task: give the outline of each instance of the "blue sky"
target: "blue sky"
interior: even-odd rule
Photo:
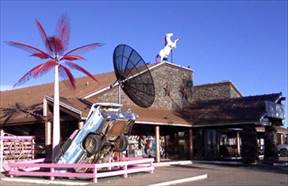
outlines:
[[[200,1],[77,1],[29,1],[1,0],[1,58],[0,81],[2,90],[14,84],[23,74],[41,61],[18,49],[5,45],[3,41],[11,40],[22,41],[43,48],[42,41],[35,25],[36,18],[42,23],[51,36],[54,32],[58,17],[65,13],[70,19],[71,27],[70,48],[93,42],[104,42],[104,46],[90,52],[84,56],[89,60],[78,62],[94,74],[108,71],[112,71],[112,55],[114,47],[118,44],[123,43],[129,44],[138,51],[147,62],[153,62],[156,55],[164,44],[163,40],[166,32],[173,32],[175,37],[180,39],[176,48],[173,52],[173,58],[175,63],[185,66],[190,66],[194,71],[194,84],[217,82],[227,80],[232,81],[244,96],[282,92],[287,98],[287,72],[288,68],[287,61],[287,30],[288,14],[287,9],[288,5],[287,1]],[[28,86],[53,81],[51,72],[38,79],[27,82],[24,86]],[[76,77],[83,75],[75,72]],[[288,108],[286,103],[286,113]]]

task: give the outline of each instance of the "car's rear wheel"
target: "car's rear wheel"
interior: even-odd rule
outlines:
[[[95,154],[100,151],[102,144],[102,140],[100,136],[93,134],[89,134],[85,139],[84,143],[84,147],[88,154],[90,155]]]
[[[126,136],[122,135],[116,140],[115,145],[115,150],[118,152],[122,152],[126,150],[128,146],[128,140]]]

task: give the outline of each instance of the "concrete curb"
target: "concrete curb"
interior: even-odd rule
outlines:
[[[158,183],[149,185],[147,186],[165,186],[179,184],[187,182],[192,182],[201,180],[209,178],[208,177],[208,175],[206,174],[202,174],[204,175],[195,176],[187,178],[181,179],[170,181]]]
[[[201,163],[210,164],[225,165],[243,165],[243,163],[241,162],[237,162],[223,161],[203,161],[199,160],[198,162],[197,160],[192,162],[197,163]]]
[[[281,163],[273,163],[273,166],[286,167],[288,166],[288,162],[285,162]]]
[[[193,164],[193,162],[189,160],[185,161],[176,161],[166,162],[154,163],[154,166],[157,167],[161,167],[175,165],[184,165]]]
[[[24,178],[12,178],[6,177],[8,178],[1,178],[1,181],[14,182],[30,183],[37,184],[49,184],[66,185],[72,185],[70,186],[77,185],[87,185],[92,184],[92,182],[86,181],[72,180],[50,180],[42,179]]]

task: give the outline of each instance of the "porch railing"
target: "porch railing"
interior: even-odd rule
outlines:
[[[128,177],[128,174],[140,172],[148,172],[153,173],[154,171],[153,158],[142,159],[136,160],[115,162],[95,164],[67,164],[45,163],[24,163],[20,162],[14,163],[9,163],[10,170],[9,173],[10,177],[19,176],[47,177],[53,180],[57,177],[61,177],[74,178],[76,177],[81,178],[89,178],[93,179],[93,183],[97,183],[98,178],[122,175],[126,178]],[[87,169],[87,168],[93,171],[85,173],[81,172],[68,172],[67,169]],[[102,169],[105,168],[110,171],[100,172],[99,173],[99,169]],[[51,171],[45,171],[44,172],[45,168],[49,170]],[[37,170],[35,171],[26,171],[28,170]]]

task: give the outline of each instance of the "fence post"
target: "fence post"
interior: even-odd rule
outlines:
[[[3,172],[3,159],[4,157],[3,158],[4,149],[3,144],[4,146],[3,139],[3,131],[1,128],[0,133],[0,172]]]
[[[12,165],[9,165],[10,167],[9,174],[11,179],[12,178],[14,177],[13,173],[15,169],[14,165],[11,166]]]
[[[111,155],[109,158],[109,163],[108,161],[109,165],[108,170],[111,170],[112,168],[111,164],[112,160]]]
[[[151,171],[150,169],[150,174],[153,174],[154,172],[154,167],[153,160],[151,160],[150,163]]]
[[[50,173],[54,173],[54,168],[50,168]],[[50,180],[55,180],[55,177],[51,175],[50,178]]]
[[[93,183],[97,183],[97,166],[98,165],[94,164],[93,171]]]
[[[125,180],[128,176],[128,175],[127,171],[128,167],[126,163],[124,166],[124,172],[125,170],[124,175]]]
[[[33,137],[32,139],[31,149],[32,151],[32,159],[36,158],[35,157],[35,142]]]

